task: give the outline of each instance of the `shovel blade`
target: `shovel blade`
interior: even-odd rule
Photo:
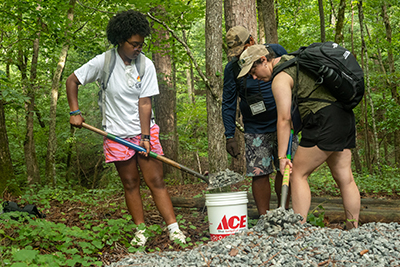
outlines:
[[[224,170],[226,171],[221,171],[217,173],[208,175],[209,180],[207,190],[209,190],[219,188],[238,183],[239,182],[244,180],[245,176],[232,171],[228,169]]]

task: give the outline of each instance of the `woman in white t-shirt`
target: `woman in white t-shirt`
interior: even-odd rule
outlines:
[[[149,23],[144,15],[136,11],[130,10],[116,14],[109,22],[107,28],[107,39],[116,47],[113,52],[116,57],[115,65],[110,76],[105,97],[105,126],[108,133],[121,137],[146,149],[146,152],[137,153],[132,149],[105,137],[103,146],[106,162],[114,162],[124,187],[126,203],[136,225],[144,224],[144,215],[140,192],[140,177],[138,167],[140,167],[144,180],[150,189],[156,205],[167,224],[171,241],[176,239],[185,244],[185,236],[179,228],[170,198],[163,179],[163,169],[162,162],[148,156],[150,150],[158,154],[164,154],[159,140],[159,128],[153,118],[151,97],[159,93],[155,67],[150,59],[145,58],[145,75],[140,77],[135,65],[135,60],[141,52],[144,45],[144,38],[150,34],[150,28]],[[66,84],[67,95],[70,108],[70,125],[81,128],[84,120],[79,109],[78,100],[78,86],[100,80],[105,59],[105,53],[97,56],[85,64],[68,77]],[[142,246],[147,242],[147,236],[144,230],[137,230],[131,244]]]

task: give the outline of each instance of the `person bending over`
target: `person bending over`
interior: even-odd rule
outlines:
[[[292,125],[291,116],[292,93],[296,82],[296,65],[285,69],[276,75],[272,83],[272,90],[276,102],[278,115],[277,127],[278,137],[278,154],[280,158],[280,170],[283,171],[285,166],[289,164],[292,172],[290,180],[292,197],[292,204],[294,211],[303,217],[302,223],[306,222],[311,200],[311,193],[307,179],[312,172],[324,162],[328,164],[332,175],[341,192],[346,219],[346,228],[350,229],[358,226],[360,207],[360,193],[352,175],[351,164],[351,153],[350,149],[355,147],[356,133],[354,112],[343,108],[323,85],[315,83],[315,79],[307,70],[299,69],[297,89],[298,98],[307,98],[320,99],[324,101],[305,101],[299,102],[299,111],[303,122],[302,137],[292,164],[285,156],[286,151]],[[271,80],[273,68],[293,57],[286,55],[276,58],[272,57],[267,49],[263,46],[257,45],[247,49],[240,57],[241,73],[237,76],[241,77],[249,73],[256,79],[267,81]]]

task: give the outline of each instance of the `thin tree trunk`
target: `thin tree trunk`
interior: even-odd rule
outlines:
[[[354,51],[354,4],[352,1],[351,6],[351,27],[350,31],[351,35],[351,49],[352,53],[356,58],[357,60],[357,56]]]
[[[187,84],[187,90],[190,103],[195,104],[194,91],[193,76],[193,71],[191,61],[189,64],[189,68],[185,70],[186,74]]]
[[[356,145],[354,149],[352,149],[352,156],[356,170],[357,173],[360,174],[362,173],[362,166],[359,153],[359,146],[356,138]],[[354,14],[353,5],[351,5],[352,14],[351,25],[351,50],[352,54],[356,57],[354,50],[354,38],[353,32],[354,18]],[[362,108],[361,109],[362,111]]]
[[[265,36],[266,43],[278,43],[277,26],[277,22],[275,17],[275,13],[274,0],[260,0],[259,2],[260,6],[259,9],[262,13],[263,21],[259,22],[264,24]]]
[[[260,44],[266,43],[265,34],[264,22],[263,24],[262,22],[264,21],[264,17],[262,9],[262,5],[261,1],[263,0],[257,0],[257,7],[258,21],[261,23],[258,23],[258,38],[257,42]]]
[[[2,97],[1,98],[2,91],[0,91],[0,198],[3,198],[3,194],[5,190],[13,194],[19,194],[17,185],[10,188],[6,188],[8,180],[13,181],[15,180],[15,174],[13,168],[11,157],[11,154],[9,149],[9,145],[6,126],[4,107]]]
[[[224,170],[227,166],[227,157],[225,149],[224,126],[223,126],[221,110],[222,89],[223,85],[222,75],[223,71],[222,66],[222,0],[207,0],[206,3],[205,42],[206,46],[206,73],[209,80],[210,90],[207,90],[206,96],[207,102],[207,120],[208,124],[207,128],[208,136],[208,148],[209,172],[214,172]]]
[[[368,112],[367,97],[365,93],[362,104],[362,108],[364,116],[364,123],[363,121],[364,127],[364,138],[365,160],[366,166],[369,172],[372,173],[371,151],[370,145],[369,128]],[[362,60],[364,59],[363,55],[361,55]]]
[[[158,78],[160,94],[154,97],[154,106],[156,121],[160,128],[160,139],[164,152],[171,160],[178,161],[178,140],[176,126],[176,91],[173,86],[172,71],[172,63],[170,54],[169,35],[168,31],[161,27],[153,27],[153,34],[156,36],[154,46],[158,48],[152,55]],[[169,175],[175,178],[179,175],[178,170],[168,164],[164,164],[164,174]],[[160,6],[153,9],[153,12],[162,17],[166,15],[164,9]]]
[[[325,26],[324,7],[323,4],[323,0],[318,0],[319,11],[320,23],[321,42],[325,42],[326,41]]]
[[[388,43],[387,54],[387,61],[389,68],[390,75],[396,73],[393,54],[392,41],[392,30],[388,14],[387,13],[387,1],[383,1],[382,8],[382,16],[386,31],[386,39]],[[395,142],[394,144],[395,148],[395,165],[400,168],[400,130],[395,130],[394,136]],[[387,78],[386,81],[391,91],[392,99],[394,99],[397,105],[400,105],[400,95],[397,90],[398,85],[394,82]],[[387,77],[386,73],[384,77]]]
[[[56,123],[56,117],[57,103],[59,91],[61,76],[63,72],[65,65],[66,59],[68,54],[69,46],[68,34],[69,28],[67,28],[66,33],[66,42],[63,46],[61,51],[57,65],[52,81],[52,85],[50,97],[50,107],[49,130],[49,136],[47,149],[46,162],[46,177],[47,183],[52,183],[53,187],[57,184],[56,178],[56,171],[55,156],[57,148]],[[67,17],[72,23],[74,14],[74,10],[75,0],[70,0],[70,4],[71,8],[68,10]]]
[[[346,0],[340,0],[340,3],[339,8],[337,21],[335,31],[335,42],[339,44],[343,44],[344,37],[342,32],[344,25],[344,21],[346,4]]]
[[[367,94],[367,98],[368,98],[371,109],[371,117],[373,129],[373,143],[375,150],[374,156],[379,170],[380,168],[380,164],[379,145],[378,141],[376,125],[375,118],[374,104],[372,100],[370,86],[369,72],[368,63],[368,53],[365,42],[363,34],[363,29],[364,25],[363,20],[363,14],[362,1],[360,1],[359,4],[359,16],[360,22],[361,28],[360,26],[361,32],[362,50],[364,51],[365,57],[365,62],[364,69],[366,82]]]
[[[18,53],[18,67],[21,73],[21,77],[22,83],[29,101],[26,102],[25,107],[26,115],[25,119],[26,123],[26,131],[24,143],[24,150],[25,160],[27,171],[27,180],[28,184],[40,183],[40,176],[39,167],[36,155],[34,139],[34,134],[33,130],[34,126],[33,119],[35,104],[35,87],[34,83],[36,79],[36,72],[39,48],[39,40],[40,39],[36,38],[33,43],[33,51],[30,74],[30,81],[28,81],[27,74],[27,59],[24,55],[23,48],[19,46]],[[18,28],[19,39],[22,40],[22,29]]]

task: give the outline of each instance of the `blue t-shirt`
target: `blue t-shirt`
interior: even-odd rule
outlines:
[[[224,83],[223,90],[222,113],[223,121],[225,128],[225,137],[233,137],[235,132],[236,109],[238,96],[240,97],[240,101],[239,105],[243,120],[245,133],[256,133],[258,134],[276,132],[276,127],[277,115],[276,106],[271,87],[271,82],[265,82],[256,80],[250,75],[239,80],[240,86],[237,82],[234,72],[234,68],[237,67],[237,60],[231,60],[226,66],[224,72]],[[243,81],[246,81],[247,89],[247,96],[258,94],[260,89],[263,97],[266,110],[265,112],[253,116],[246,99],[245,89],[243,85]],[[288,52],[279,44],[269,44],[278,58]]]

